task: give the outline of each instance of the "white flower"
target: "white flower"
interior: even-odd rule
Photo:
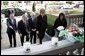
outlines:
[[[60,31],[64,29],[64,27],[63,26],[59,26],[57,29]]]

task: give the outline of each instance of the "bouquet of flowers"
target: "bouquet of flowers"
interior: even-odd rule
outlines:
[[[63,26],[59,26],[57,29],[59,30],[59,35],[57,36],[61,39],[59,40],[65,39],[65,37],[66,37],[68,33],[66,29],[65,31]]]
[[[74,40],[75,38],[76,42],[80,42],[84,41],[84,34],[79,31],[80,32],[73,32]]]
[[[68,34],[67,30],[61,30],[58,36],[61,37],[66,36]]]
[[[79,27],[75,24],[71,24],[71,26],[70,26],[68,31],[73,33],[71,34],[73,35],[75,40],[77,41],[75,42],[82,42],[84,39],[84,35],[82,31],[80,31]]]

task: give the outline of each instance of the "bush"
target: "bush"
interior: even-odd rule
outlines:
[[[48,14],[47,15],[48,19],[47,17],[48,27],[48,29],[47,34],[51,36],[51,37],[55,35],[55,32],[53,28],[55,20],[56,20],[56,16]]]
[[[48,24],[53,26],[56,19],[56,16],[48,14],[47,15],[48,19],[47,20]]]
[[[83,13],[83,9],[81,8],[77,9],[75,9],[71,11],[69,11],[69,14],[79,14]]]
[[[51,36],[52,38],[55,34],[55,32],[52,25],[48,25],[48,29],[47,27],[48,31],[47,29],[47,34]]]

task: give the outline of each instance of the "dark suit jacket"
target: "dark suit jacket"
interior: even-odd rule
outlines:
[[[28,35],[29,27],[28,22],[26,26],[25,24],[21,19],[18,23],[18,30],[19,34]]]
[[[6,21],[7,21],[6,25],[7,23],[7,33],[11,33],[17,30],[16,24],[16,20],[14,18],[13,20],[14,24],[13,25],[11,19],[8,18]],[[12,26],[13,29],[12,29],[8,26]]]
[[[61,19],[56,19],[55,23],[54,24],[54,28],[55,30],[58,26],[62,26],[66,28],[67,27],[67,23],[66,19],[60,20]]]
[[[36,24],[34,20],[31,19],[33,18],[29,18],[28,20],[29,26],[29,30],[32,31],[32,29],[36,29]]]
[[[46,32],[45,31],[47,27],[47,16],[45,14],[43,17],[40,15],[38,16],[37,17],[37,23],[36,21],[37,26],[37,30],[42,32]]]

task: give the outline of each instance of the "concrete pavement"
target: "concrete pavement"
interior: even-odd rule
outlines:
[[[6,24],[7,23],[2,23],[2,27],[1,34],[2,37],[1,42],[1,50],[4,49],[10,48],[10,45],[8,36],[6,32],[7,27]],[[16,35],[16,39],[17,47],[21,46],[20,37],[17,31]],[[43,42],[51,40],[50,39],[50,37],[46,34],[43,40]],[[39,43],[38,37],[37,39],[37,43]],[[23,39],[25,40],[27,39]],[[49,38],[48,39],[48,37],[49,37]],[[25,41],[25,42],[26,42],[27,41]],[[12,46],[12,48],[13,48],[13,47]]]

